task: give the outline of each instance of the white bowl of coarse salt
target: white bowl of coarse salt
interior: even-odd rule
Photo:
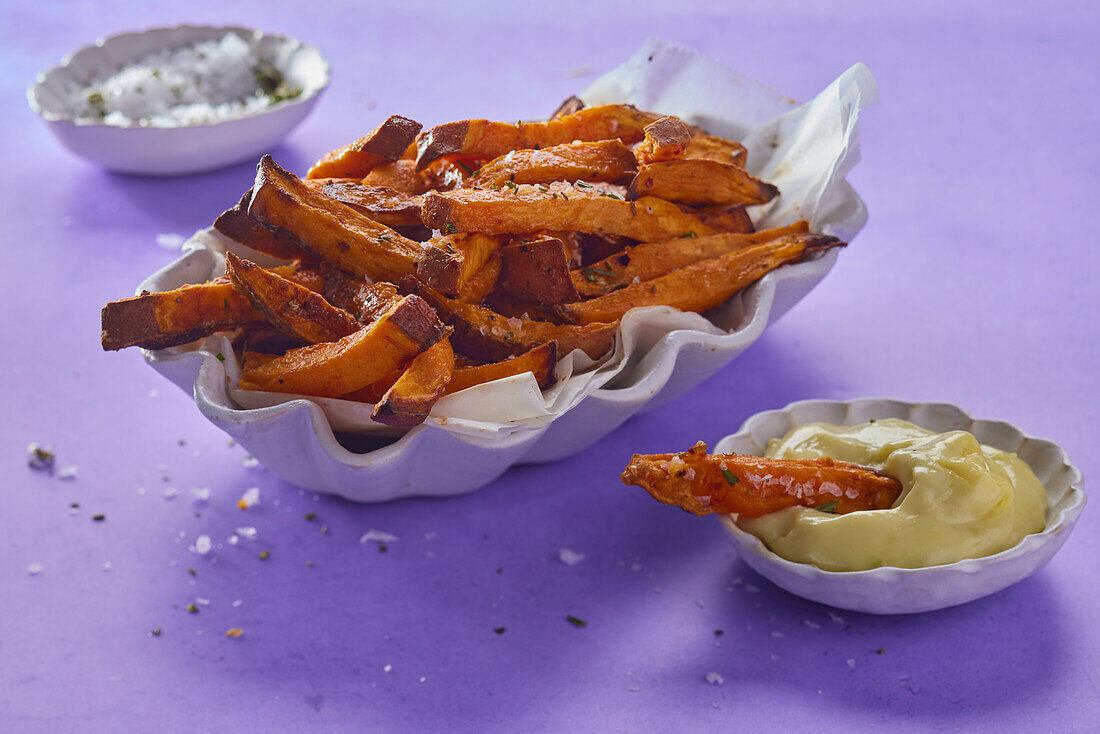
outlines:
[[[95,44],[79,49],[40,75],[28,91],[28,101],[60,142],[73,152],[107,169],[131,174],[170,175],[196,173],[255,158],[268,151],[307,116],[330,80],[330,66],[317,48],[293,39],[235,26],[220,27],[183,25],[121,34],[100,39]]]

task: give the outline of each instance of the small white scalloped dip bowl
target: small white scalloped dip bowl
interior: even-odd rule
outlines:
[[[738,527],[732,515],[718,516],[743,560],[758,573],[794,595],[840,608],[875,614],[897,614],[930,611],[961,604],[992,594],[1029,576],[1044,566],[1067,539],[1086,502],[1083,477],[1060,446],[1049,440],[1029,436],[1007,422],[974,419],[958,406],[942,403],[910,403],[886,399],[859,399],[845,402],[819,400],[795,402],[782,409],[762,412],[750,417],[737,433],[724,437],[714,446],[714,453],[764,454],[768,440],[781,437],[796,426],[813,422],[853,425],[874,419],[899,418],[936,432],[963,430],[974,434],[981,443],[1014,453],[1027,463],[1047,490],[1049,502],[1046,526],[1042,533],[1030,534],[1011,548],[989,556],[916,569],[888,567],[852,572],[825,571],[813,565],[788,561],[769,550],[761,540]]]
[[[252,160],[269,151],[307,116],[330,81],[330,65],[317,48],[288,37],[235,26],[178,26],[123,33],[101,39],[68,55],[60,63],[42,72],[27,90],[28,104],[39,114],[53,135],[70,151],[102,167],[122,173],[158,176],[191,174],[215,169],[246,160]],[[84,87],[95,78],[111,74],[121,66],[163,49],[173,49],[222,37],[234,31],[274,65],[290,83],[303,89],[301,94],[254,113],[218,122],[171,127],[108,124],[73,117],[68,101],[73,91]]]

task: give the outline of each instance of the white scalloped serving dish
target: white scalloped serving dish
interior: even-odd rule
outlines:
[[[330,65],[316,47],[288,37],[237,26],[203,26],[181,25],[126,33],[105,37],[70,54],[57,64],[41,73],[27,91],[29,104],[43,119],[51,133],[70,151],[104,168],[124,173],[161,176],[197,173],[256,158],[271,149],[307,116],[330,81]],[[112,125],[73,117],[67,100],[94,79],[111,74],[121,66],[163,49],[176,48],[221,37],[231,32],[237,33],[278,69],[290,83],[303,89],[299,96],[275,104],[259,112],[215,123],[168,127]]]
[[[221,337],[185,347],[143,352],[147,363],[194,397],[199,410],[281,478],[295,485],[368,503],[410,496],[447,496],[482,488],[515,464],[554,461],[590,446],[639,411],[656,407],[691,389],[729,363],[823,279],[837,260],[837,249],[804,262],[779,268],[703,317],[663,307],[639,310],[625,316],[616,355],[625,355],[605,380],[592,379],[559,409],[496,421],[446,413],[440,403],[427,422],[387,441],[357,439],[361,454],[346,448],[333,431],[345,432],[348,401],[293,398],[271,406],[246,408],[232,398],[232,360],[220,361],[215,356],[229,346]],[[851,241],[868,219],[865,205],[843,177],[858,158],[856,135],[859,106],[875,99],[874,81],[863,65],[855,65],[805,107],[796,107],[789,99],[712,61],[675,46],[651,40],[623,66],[596,81],[585,93],[590,103],[630,102],[705,123],[717,133],[745,139],[758,166],[776,165],[792,156],[815,163],[814,176],[799,176],[800,181],[821,181],[812,201],[776,198],[781,214],[773,207],[760,214],[767,227],[805,216],[816,230]],[[203,281],[224,272],[223,251],[228,248],[258,258],[210,229],[194,235],[181,259],[143,282],[137,290],[161,291]],[[823,141],[807,139],[814,123],[821,123]],[[678,93],[675,99],[661,96],[669,89]],[[658,79],[647,87],[639,79]]]
[[[1018,545],[991,556],[917,569],[886,567],[854,572],[828,572],[812,565],[787,561],[769,550],[759,538],[739,528],[730,514],[718,517],[745,563],[783,589],[801,597],[840,608],[876,614],[897,614],[930,611],[962,604],[997,592],[1035,573],[1048,562],[1067,539],[1086,502],[1083,477],[1064,450],[1051,440],[1031,437],[1009,422],[975,419],[958,406],[942,403],[913,403],[884,399],[860,399],[844,402],[819,400],[795,402],[779,410],[764,411],[749,418],[738,432],[718,441],[713,452],[763,455],[769,439],[781,437],[798,425],[813,422],[853,425],[873,419],[900,418],[937,433],[963,429],[975,435],[981,443],[1016,454],[1029,465],[1048,492],[1049,505],[1044,532],[1028,535]]]

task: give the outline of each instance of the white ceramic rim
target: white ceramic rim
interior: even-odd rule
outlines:
[[[790,572],[804,577],[857,579],[862,578],[898,579],[944,569],[966,573],[976,573],[992,563],[1009,560],[1026,555],[1037,550],[1056,534],[1071,531],[1087,501],[1083,474],[1071,461],[1067,452],[1053,440],[1032,436],[1010,422],[975,418],[969,412],[954,404],[942,402],[909,402],[888,398],[859,398],[847,401],[815,400],[795,401],[782,408],[765,411],[750,416],[736,433],[723,437],[715,446],[715,452],[725,442],[751,434],[753,426],[773,414],[784,413],[797,407],[816,405],[845,406],[850,410],[853,404],[907,405],[910,410],[917,408],[948,408],[965,415],[971,423],[962,430],[969,430],[979,421],[1014,431],[1026,441],[1049,447],[1057,451],[1064,467],[1070,472],[1070,481],[1066,491],[1067,505],[1047,519],[1046,526],[1042,532],[1027,535],[1015,546],[991,555],[961,560],[953,563],[915,568],[887,566],[858,571],[828,571],[813,565],[790,561],[771,551],[760,539],[737,526],[732,515],[719,515],[718,519],[743,551],[753,553]]]
[[[330,63],[317,46],[283,34],[270,33],[242,26],[228,25],[198,25],[183,23],[169,26],[155,26],[121,32],[97,38],[93,43],[77,48],[67,54],[57,63],[39,72],[26,92],[29,105],[46,122],[69,122],[80,127],[97,127],[123,129],[146,129],[165,130],[207,128],[265,115],[273,111],[306,103],[320,95],[330,84],[332,76]],[[323,80],[317,85],[294,98],[280,101],[254,112],[216,121],[174,126],[141,125],[135,120],[125,124],[111,124],[67,114],[43,110],[38,101],[38,90],[48,75],[57,70],[68,69],[73,57],[90,48],[103,47],[122,37],[162,31],[170,32],[187,30],[236,32],[254,43],[265,38],[272,38],[291,46],[316,53],[322,64]]]

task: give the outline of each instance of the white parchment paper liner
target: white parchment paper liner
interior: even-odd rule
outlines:
[[[780,187],[781,195],[767,205],[749,210],[759,230],[807,219],[812,229],[850,241],[866,222],[866,208],[843,177],[858,160],[858,122],[861,108],[877,98],[876,86],[868,69],[860,63],[850,68],[812,100],[802,106],[710,59],[662,41],[650,40],[626,63],[596,80],[580,96],[588,105],[623,102],[660,113],[675,114],[718,135],[742,141],[748,150],[748,170]],[[679,329],[723,336],[754,324],[756,313],[746,312],[741,295],[704,316],[659,306],[637,309],[624,316],[613,354],[595,363],[578,350],[558,361],[558,383],[541,393],[530,373],[471,388],[439,400],[425,424],[459,435],[484,438],[544,427],[602,386],[634,382],[650,367],[647,357],[658,342]],[[214,336],[203,343],[201,349],[224,356],[230,396],[242,409],[262,408],[305,397],[321,408],[335,430],[384,436],[401,433],[370,419],[373,406],[344,400],[242,390],[237,386],[241,370],[226,339]],[[215,253],[211,270],[193,282],[222,275],[225,249],[243,249],[210,228],[191,237],[184,249],[207,249]]]

